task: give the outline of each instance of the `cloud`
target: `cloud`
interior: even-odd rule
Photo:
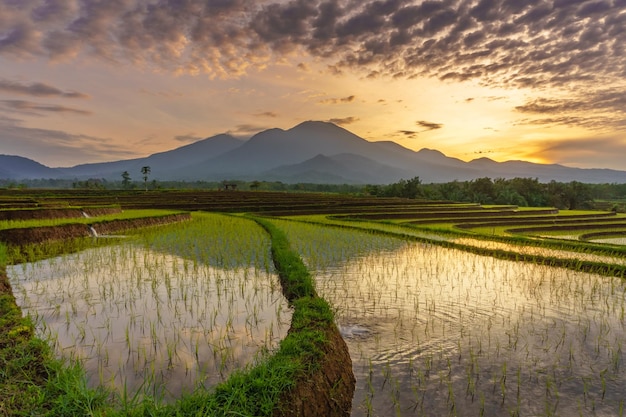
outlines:
[[[175,140],[179,142],[188,143],[193,143],[203,139],[203,138],[190,133],[191,134],[182,135],[178,135],[174,137]]]
[[[608,128],[619,129],[626,128],[626,96],[623,91],[611,89],[598,89],[594,91],[586,91],[582,93],[576,93],[569,97],[553,98],[540,97],[529,100],[525,104],[516,106],[514,110],[534,117],[522,120],[522,124],[548,125],[555,124],[580,126],[591,129],[604,129]]]
[[[422,132],[424,131],[435,130],[439,129],[443,127],[443,124],[439,123],[430,122],[421,120],[422,121],[417,121],[416,124],[421,127],[426,128]]]
[[[234,136],[241,137],[248,137],[253,135],[264,130],[270,129],[266,126],[255,125],[249,124],[238,124],[235,128],[228,131],[226,133]]]
[[[340,98],[334,98],[324,99],[317,102],[320,104],[341,104],[353,102],[355,99],[355,95],[351,95],[346,97]]]
[[[274,112],[270,111],[264,111],[266,112],[262,112],[254,114],[254,116],[261,117],[271,118],[275,118],[278,117],[278,114]]]
[[[350,116],[351,117],[339,118],[332,118],[326,121],[337,125],[343,126],[351,124],[356,122],[360,120],[360,119],[356,117]]]
[[[0,106],[1,106],[10,111],[14,111],[25,114],[36,115],[42,115],[45,113],[69,113],[81,115],[92,115],[93,113],[89,111],[63,106],[58,105],[42,104],[21,100],[0,100]]]
[[[24,84],[7,80],[0,79],[0,92],[12,94],[33,96],[36,97],[48,97],[55,96],[65,98],[77,98],[82,99],[89,98],[89,96],[80,92],[70,91],[64,91],[58,88],[43,83],[37,82],[29,84]]]
[[[418,131],[406,130],[400,130],[396,132],[408,138],[416,138],[419,132]]]
[[[606,135],[574,139],[535,141],[537,142],[529,144],[535,151],[527,153],[527,157],[538,158],[553,161],[560,164],[590,168],[600,166],[614,167],[616,169],[624,170],[623,160],[623,156],[626,152],[626,141],[623,137]]]
[[[63,165],[68,166],[91,162],[101,162],[104,154],[108,160],[136,158],[137,154],[125,150],[124,146],[115,146],[111,139],[57,130],[43,129],[24,127],[19,120],[0,117],[0,130],[2,134],[2,153],[24,156],[51,167]],[[28,149],[28,155],[24,155],[23,149]]]
[[[89,60],[94,57],[116,65],[136,65],[175,73],[206,74],[210,77],[238,77],[277,61],[294,60],[293,65],[308,59],[322,61],[330,74],[357,73],[363,76],[398,78],[432,77],[447,82],[475,81],[487,86],[512,89],[521,88],[542,91],[549,88],[571,93],[583,91],[594,97],[599,89],[609,88],[626,97],[626,86],[623,82],[626,65],[626,3],[622,0],[528,0],[363,0],[111,0],[107,1],[31,0],[17,3],[13,0],[0,0],[0,55],[18,59],[42,58],[54,61],[74,59]],[[615,107],[600,100],[585,117],[601,120]]]

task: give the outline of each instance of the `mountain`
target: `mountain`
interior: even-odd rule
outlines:
[[[286,182],[321,182],[320,179],[326,177],[324,183],[335,184],[349,183],[354,184],[381,183],[390,183],[395,181],[399,178],[411,178],[411,172],[386,165],[358,155],[345,153],[329,157],[321,154],[299,164],[285,165],[263,172],[262,177],[268,180],[278,180]]]
[[[497,162],[487,158],[480,158],[469,162],[468,165],[477,167],[484,173],[483,177],[502,178],[528,177],[537,178],[544,182],[552,181],[563,182],[577,181],[587,183],[624,183],[626,180],[626,172],[608,169],[586,169],[572,168],[557,164],[537,164],[525,161],[513,161]]]
[[[7,155],[0,155],[0,178],[12,180],[23,179],[56,178],[61,176],[62,172],[57,169],[50,168],[30,159],[19,156]]]
[[[288,130],[276,129],[270,129],[259,133],[255,135],[241,146],[214,159],[192,166],[180,173],[181,179],[194,177],[199,174],[207,176],[214,175],[228,176],[232,178],[245,178],[257,176],[267,170],[283,165],[298,164],[314,157],[319,154],[330,156],[342,153],[351,153],[369,157],[374,155],[371,143],[331,123],[308,121],[300,124]]]
[[[585,183],[626,183],[626,171],[573,168],[555,164],[538,164],[522,161],[497,162],[487,158],[476,159],[469,162],[447,156],[437,150],[423,149],[417,152],[390,141],[370,142],[332,123],[307,121],[287,130],[271,129],[258,133],[245,142],[228,135],[218,135],[168,151],[154,154],[144,158],[81,165],[64,168],[48,168],[34,161],[15,156],[0,156],[0,178],[20,179],[43,178],[62,178],[71,179],[104,178],[110,180],[120,180],[123,172],[128,170],[132,179],[139,180],[142,166],[151,166],[150,178],[158,181],[173,180],[271,180],[289,182],[384,184],[419,176],[423,183],[462,181],[484,177],[509,179],[517,177],[535,178],[542,182],[554,180],[561,182],[579,181]]]
[[[194,165],[215,157],[238,147],[242,145],[242,141],[226,134],[220,134],[169,151],[153,154],[147,157],[121,161],[80,165],[69,168],[62,168],[66,176],[80,178],[96,178],[119,179],[122,172],[127,171],[131,174],[131,178],[135,175],[139,178],[142,166],[151,166],[150,177],[164,180],[176,175],[177,171],[185,168],[190,165]]]

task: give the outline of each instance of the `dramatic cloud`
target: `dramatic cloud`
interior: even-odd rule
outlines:
[[[518,107],[519,111],[533,116],[527,122],[533,123],[542,115],[545,122],[598,126],[604,124],[624,126],[623,104],[626,94],[626,2],[622,0],[405,0],[107,0],[0,0],[0,55],[11,59],[90,60],[94,57],[116,65],[133,65],[155,70],[189,74],[206,74],[211,77],[238,77],[276,62],[289,63],[306,71],[308,67],[301,62],[321,62],[331,74],[357,73],[365,77],[395,79],[429,77],[448,82],[474,81],[483,85],[511,89],[521,88],[542,92],[558,90],[572,98],[557,102],[538,98]],[[34,94],[48,86],[11,84],[3,81],[0,90],[19,94]],[[73,93],[60,91],[55,94],[61,98]],[[342,99],[330,100],[326,104],[343,103]]]
[[[618,90],[599,89],[577,94],[567,98],[547,98],[541,97],[533,99],[515,108],[518,112],[535,116],[533,118],[522,122],[532,124],[553,124],[576,125],[592,129],[621,129],[626,128],[626,91]]]
[[[12,94],[25,95],[39,97],[47,97],[54,96],[66,98],[78,98],[82,99],[90,97],[87,95],[79,92],[69,91],[64,91],[58,88],[42,83],[38,83],[24,84],[0,79],[0,92]]]

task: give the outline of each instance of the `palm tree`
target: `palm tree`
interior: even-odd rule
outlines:
[[[127,170],[122,173],[122,186],[125,190],[126,189],[130,188],[131,180],[130,175]]]
[[[141,168],[141,172],[143,176],[145,187],[145,191],[147,191],[147,185],[148,177],[150,173],[151,169],[150,166],[144,166]]]

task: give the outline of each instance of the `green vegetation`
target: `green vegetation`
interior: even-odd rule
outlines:
[[[127,210],[111,214],[107,214],[91,217],[87,217],[80,215],[76,217],[37,219],[11,220],[0,220],[0,230],[6,229],[23,228],[33,228],[51,226],[56,226],[68,224],[95,224],[102,222],[113,220],[123,220],[144,218],[165,216],[171,214],[181,213],[181,211],[157,209],[143,209],[139,210]]]
[[[561,287],[560,268],[567,268],[573,277],[585,273],[626,278],[626,246],[586,242],[599,233],[621,236],[626,230],[626,216],[614,211],[573,210],[559,211],[556,206],[524,210],[514,205],[456,203],[409,198],[272,193],[263,192],[261,183],[254,192],[122,191],[60,190],[53,192],[15,190],[0,197],[6,211],[26,207],[68,208],[106,206],[113,201],[124,213],[59,219],[4,220],[0,229],[30,229],[156,217],[191,210],[251,212],[265,217],[194,213],[190,222],[124,233],[144,248],[185,259],[169,272],[173,279],[176,268],[200,270],[199,264],[234,270],[222,282],[240,288],[257,278],[244,271],[249,264],[260,271],[276,271],[293,315],[289,334],[275,346],[258,355],[253,365],[230,373],[226,380],[210,389],[198,389],[166,404],[158,393],[116,393],[103,388],[92,388],[79,364],[57,360],[46,342],[35,337],[34,324],[17,307],[5,272],[0,291],[0,415],[277,415],[287,395],[318,372],[328,354],[336,316],[353,301],[329,296],[335,291],[339,295],[353,287],[351,281],[342,281],[349,272],[366,281],[367,290],[358,296],[377,303],[368,312],[378,311],[376,318],[381,321],[401,300],[411,312],[428,312],[426,328],[405,329],[399,317],[378,326],[394,328],[393,343],[414,339],[414,346],[452,331],[435,312],[439,305],[417,302],[422,288],[392,275],[415,268],[436,275],[452,264],[450,285],[487,273],[492,262],[497,268],[528,271],[504,276],[507,284],[519,283],[541,302],[533,318],[545,315],[547,301],[589,293],[590,297],[571,308],[611,303],[610,319],[623,322],[623,308],[611,297],[624,291],[620,280],[609,280],[612,290],[595,277],[588,288],[584,277],[572,281],[569,288]],[[492,356],[481,356],[476,340],[462,332],[456,349],[448,345],[430,356],[412,356],[407,367],[420,384],[413,382],[415,410],[429,406],[424,395],[436,395],[454,414],[467,400],[482,407],[480,412],[495,411],[491,393],[497,392],[507,405],[506,412],[515,415],[515,388],[539,379],[546,394],[544,415],[557,413],[558,401],[553,401],[576,377],[555,373],[556,365],[579,360],[573,342],[594,340],[595,355],[609,358],[608,371],[583,377],[589,384],[580,410],[587,410],[610,395],[611,385],[617,378],[623,352],[602,325],[584,336],[587,317],[581,314],[574,339],[554,340],[552,331],[531,329],[527,347],[546,343],[547,351],[560,352],[560,359],[534,376],[526,373],[509,358],[492,366],[487,363],[503,352],[518,352],[514,339],[522,335],[500,323],[511,342],[482,350]],[[87,237],[22,246],[20,250],[0,244],[0,265],[45,258],[120,242]],[[402,411],[401,400],[410,394],[400,388],[406,384],[394,374],[392,362],[369,371],[369,394],[359,397],[365,404],[379,396],[378,387],[389,393],[393,410]],[[356,312],[349,322],[342,322],[357,339],[368,329]],[[404,251],[424,263],[409,268],[393,257]],[[175,284],[169,289],[183,298],[191,296],[185,285]],[[404,190],[426,190],[418,181],[404,182]],[[445,356],[447,351],[454,351],[467,362]],[[542,300],[540,287],[554,290]],[[559,324],[558,331],[567,334],[570,324]],[[459,391],[458,379],[466,379],[465,391]],[[485,314],[477,306],[468,315]],[[237,281],[239,274],[248,274],[246,280]],[[173,353],[181,348],[175,343],[170,346]],[[369,258],[381,264],[369,267]],[[517,316],[511,315],[505,318],[513,323]],[[439,387],[434,394],[425,387]],[[489,188],[485,180],[478,184]]]
[[[297,256],[290,249],[285,236],[278,229],[261,220],[264,227],[273,239],[272,252],[285,292],[293,308],[291,330],[273,354],[258,356],[256,365],[248,369],[236,371],[223,383],[210,390],[197,390],[170,404],[163,404],[157,396],[107,392],[102,388],[88,389],[84,372],[78,363],[64,365],[55,359],[46,342],[34,337],[34,327],[28,318],[21,319],[21,311],[15,304],[8,282],[2,293],[2,362],[4,366],[2,385],[5,389],[0,396],[0,409],[4,415],[168,415],[272,415],[281,408],[285,396],[298,380],[308,380],[328,351],[327,331],[334,326],[333,314],[328,303],[316,296],[310,275]],[[184,256],[192,252],[204,254],[209,246],[239,254],[234,257],[224,254],[215,259],[237,264],[236,256],[249,256],[249,250],[237,244],[223,248],[224,239],[250,237],[249,227],[224,236],[225,224],[253,223],[245,219],[221,216],[221,224],[212,230],[213,240],[207,238],[206,230],[199,234],[195,244],[191,246],[180,241],[180,236],[189,237],[189,225],[165,227],[146,235],[146,241],[155,248],[179,253]],[[56,242],[58,249],[43,245],[40,251],[28,258],[39,259],[59,252],[66,253],[94,245],[93,238]],[[17,261],[8,249],[2,246],[2,263]],[[254,262],[267,268],[267,262],[258,260]],[[197,215],[201,222],[207,215]],[[31,375],[24,369],[35,369]],[[37,365],[26,365],[34,360]],[[204,249],[196,244],[207,245]],[[177,227],[183,231],[176,233]]]

